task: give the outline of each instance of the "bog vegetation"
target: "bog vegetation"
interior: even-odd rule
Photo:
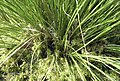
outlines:
[[[0,81],[120,81],[120,0],[0,0]]]

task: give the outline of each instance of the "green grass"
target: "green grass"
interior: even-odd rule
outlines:
[[[120,32],[120,0],[0,0],[0,80],[5,81],[119,81],[120,79]]]

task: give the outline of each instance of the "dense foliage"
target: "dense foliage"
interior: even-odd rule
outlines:
[[[120,81],[120,0],[0,0],[0,81]]]

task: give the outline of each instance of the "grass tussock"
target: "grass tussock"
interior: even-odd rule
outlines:
[[[120,0],[0,0],[0,80],[5,81],[119,81],[120,79],[120,20]]]

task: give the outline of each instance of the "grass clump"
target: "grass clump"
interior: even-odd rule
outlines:
[[[120,81],[120,55],[119,57],[120,50],[120,45],[119,41],[120,35],[119,31],[120,21],[120,0],[110,0],[45,0],[47,1],[39,0],[8,0],[10,1],[4,0],[0,0],[0,79],[4,81],[63,81]]]

